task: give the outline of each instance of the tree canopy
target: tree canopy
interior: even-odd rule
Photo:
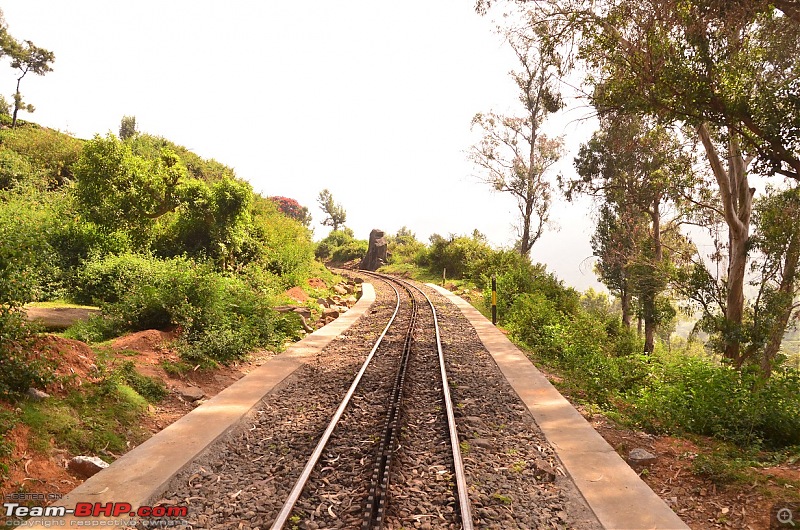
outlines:
[[[320,222],[324,226],[331,226],[333,231],[338,231],[343,226],[346,221],[346,211],[340,203],[335,203],[331,193],[328,189],[324,189],[319,193],[318,200],[319,205],[326,217]]]
[[[556,80],[561,58],[551,49],[543,46],[540,31],[524,28],[504,30],[504,36],[517,57],[520,69],[510,73],[517,87],[522,110],[517,116],[503,116],[493,112],[476,114],[472,122],[472,127],[480,129],[483,138],[470,149],[469,157],[480,170],[479,178],[498,191],[508,193],[515,198],[519,210],[518,249],[521,255],[528,256],[532,247],[541,236],[545,225],[549,219],[552,187],[547,173],[562,155],[563,139],[549,137],[542,132],[542,124],[548,115],[561,109],[563,105]]]

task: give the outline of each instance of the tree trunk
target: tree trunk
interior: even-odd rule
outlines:
[[[15,102],[12,120],[11,128],[14,129],[16,125],[18,112],[20,108],[22,102],[22,98],[20,93],[19,86],[22,78],[24,77],[25,73],[17,80],[15,96],[14,98]]]
[[[729,234],[729,259],[725,317],[729,326],[726,331],[724,356],[733,361],[737,366],[741,366],[741,345],[738,336],[742,322],[744,305],[744,282],[746,269],[749,233],[749,229],[743,233],[730,229]]]
[[[645,328],[645,336],[644,353],[649,355],[653,353],[654,349],[654,341],[657,328],[656,300],[655,300],[658,290],[655,285],[659,270],[659,266],[663,258],[663,248],[661,240],[660,221],[660,197],[656,197],[653,201],[652,208],[650,212],[652,225],[653,262],[649,264],[651,277],[649,280],[651,283],[643,300],[643,309]]]
[[[524,257],[528,256],[533,244],[531,241],[531,220],[533,213],[533,208],[535,200],[533,185],[533,177],[529,171],[527,175],[528,182],[525,188],[524,194],[518,194],[518,204],[520,212],[522,215],[522,231],[519,246],[520,254]],[[533,152],[533,148],[530,150]]]
[[[644,353],[648,355],[652,354],[654,349],[654,339],[657,325],[653,318],[644,317],[645,331]],[[655,305],[652,301],[648,301],[645,305],[645,314],[652,312],[654,313]]]
[[[772,364],[780,348],[786,328],[794,307],[794,294],[795,280],[800,259],[800,231],[795,230],[787,248],[779,292],[782,299],[782,303],[775,320],[771,327],[768,339],[761,362],[762,374],[767,378],[771,376]]]
[[[19,97],[15,97],[15,104],[13,112],[11,128],[14,129],[16,125],[18,112],[19,110]]]
[[[741,355],[741,346],[739,337],[742,321],[744,305],[744,282],[747,259],[752,202],[755,189],[749,187],[746,167],[735,132],[729,129],[729,162],[727,170],[723,167],[711,138],[706,123],[698,126],[698,133],[703,144],[712,170],[719,186],[725,221],[729,230],[729,256],[725,316],[727,326],[724,332],[724,356],[734,362],[739,368],[744,360]]]
[[[624,288],[621,293],[621,299],[622,321],[623,325],[628,329],[632,328],[631,327],[631,318],[630,314],[631,294],[629,288]]]

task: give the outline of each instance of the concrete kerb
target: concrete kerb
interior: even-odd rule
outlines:
[[[605,529],[685,529],[689,528],[640,478],[599,434],[553,386],[518,348],[484,316],[460,297],[434,284],[428,284],[456,305],[477,331],[479,337],[514,390],[518,394],[557,453],[563,465],[601,524]]]
[[[117,460],[110,466],[87,480],[53,505],[71,508],[80,502],[100,503],[127,502],[135,508],[154,502],[164,492],[172,478],[194,459],[225,434],[269,393],[301,366],[347,329],[370,308],[375,300],[375,290],[370,283],[362,283],[362,296],[353,307],[331,323],[317,330],[271,359]],[[67,526],[74,519],[67,516]]]

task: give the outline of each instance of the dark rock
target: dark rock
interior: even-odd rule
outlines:
[[[634,468],[641,468],[652,464],[657,461],[657,456],[641,448],[636,448],[631,450],[627,459],[629,465]]]
[[[41,401],[46,399],[51,396],[45,392],[39,390],[34,388],[29,388],[27,392],[28,397],[35,401]]]
[[[103,469],[107,468],[110,465],[98,457],[80,456],[76,456],[69,460],[67,467],[71,471],[87,478],[94,475]]]
[[[377,229],[373,229],[370,234],[369,240],[369,244],[367,253],[359,265],[359,269],[374,271],[387,262],[388,258],[388,245],[384,237],[385,233],[381,230]]]
[[[204,391],[198,387],[189,385],[183,386],[176,387],[176,390],[181,397],[182,398],[188,401],[197,401],[205,397]]]
[[[551,482],[555,481],[557,475],[555,469],[546,461],[542,459],[536,459],[532,467],[534,475],[537,479],[543,482]]]

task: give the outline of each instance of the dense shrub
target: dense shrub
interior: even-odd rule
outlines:
[[[800,444],[800,375],[794,369],[776,373],[768,380],[763,380],[755,370],[741,371],[703,356],[680,355],[672,358],[659,357],[655,363],[645,385],[628,395],[628,400],[633,406],[633,418],[643,426],[658,432],[689,432],[713,436],[747,446],[763,443],[774,448]]]
[[[253,209],[251,245],[253,249],[253,261],[260,264],[264,269],[281,278],[284,290],[295,285],[301,285],[310,273],[314,262],[314,245],[311,239],[311,233],[301,222],[283,215],[272,201],[257,196]]]
[[[488,259],[493,252],[483,236],[476,232],[471,237],[450,235],[447,239],[435,233],[431,236],[428,251],[419,257],[419,263],[439,275],[446,270],[446,277],[454,279],[469,279],[475,281],[479,280],[482,274],[486,274],[485,266]]]
[[[500,258],[507,263],[505,270],[499,267],[495,270],[502,271],[496,274],[498,295],[497,302],[498,319],[502,322],[514,318],[513,314],[515,310],[512,307],[519,296],[526,293],[537,293],[552,303],[554,311],[560,314],[567,315],[577,314],[580,304],[580,296],[576,290],[566,287],[554,274],[547,272],[545,266],[540,264],[532,264],[525,259],[515,260],[501,254]],[[485,281],[484,298],[485,303],[490,304],[491,300],[491,282]]]
[[[318,243],[315,252],[315,256],[322,260],[328,260],[334,263],[339,264],[356,259],[364,258],[368,249],[368,241],[355,239],[353,231],[347,227],[342,229],[330,232],[328,236]]]
[[[79,326],[72,332],[87,338],[153,328],[162,329],[173,327],[181,330],[184,343],[183,354],[194,361],[205,360],[228,362],[240,358],[255,347],[269,345],[280,346],[286,338],[293,335],[300,326],[293,315],[278,315],[270,309],[270,298],[255,291],[240,278],[219,273],[209,264],[196,262],[186,258],[160,260],[153,257],[126,254],[88,263],[83,275],[81,298],[100,305],[104,313],[104,318]]]
[[[426,247],[422,242],[418,241],[413,233],[405,227],[400,229],[396,235],[387,237],[389,257],[389,263],[395,265],[416,263],[421,259],[423,254],[427,251]]]
[[[14,152],[25,159],[32,169],[31,176],[35,178],[37,185],[41,185],[45,189],[53,189],[65,185],[72,177],[72,168],[78,159],[84,142],[61,132],[46,128],[29,126],[0,131],[0,142],[5,148]]]
[[[21,310],[25,304],[39,297],[42,281],[42,269],[49,268],[52,255],[47,245],[45,236],[40,232],[41,212],[37,204],[30,204],[28,208],[18,209],[20,205],[17,198],[0,197],[0,397],[13,397],[23,393],[33,386],[41,387],[49,380],[47,363],[31,352],[28,343],[34,329],[25,320]]]
[[[16,187],[25,182],[30,182],[35,180],[33,170],[27,159],[18,153],[5,147],[0,147],[0,190],[8,190]]]

